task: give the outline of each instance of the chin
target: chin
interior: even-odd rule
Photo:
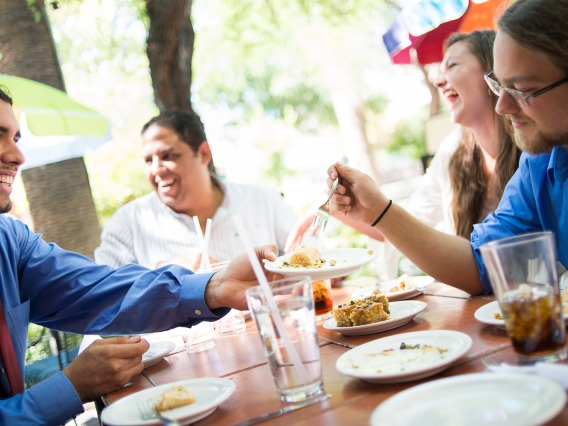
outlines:
[[[12,207],[12,204],[10,200],[8,200],[8,201],[2,204],[0,204],[0,214],[2,214],[6,213],[10,211]]]
[[[519,131],[515,130],[514,134],[514,138],[518,147],[523,151],[533,155],[544,154],[550,152],[554,146],[560,145],[563,143],[557,143],[558,141],[554,138],[550,138],[545,136],[538,132],[535,133],[531,136],[525,136]]]

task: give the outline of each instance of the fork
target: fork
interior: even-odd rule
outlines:
[[[484,364],[487,369],[491,370],[491,367],[499,367],[502,363],[501,361],[493,356],[488,356],[482,359],[482,363]]]
[[[312,226],[315,231],[316,238],[324,231],[331,213],[330,206],[330,202],[331,198],[337,187],[339,183],[339,178],[336,178],[333,183],[328,194],[326,202],[317,208],[313,221]]]
[[[160,419],[161,423],[167,426],[179,426],[179,423],[164,416],[157,412],[155,405],[155,400],[149,399],[148,400],[138,401],[137,405],[140,416],[142,420],[149,420]]]

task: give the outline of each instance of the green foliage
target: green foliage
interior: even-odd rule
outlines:
[[[389,99],[382,95],[373,95],[375,96],[370,96],[365,100],[364,104],[367,109],[377,114],[382,114],[388,105]]]
[[[405,121],[398,125],[393,134],[391,143],[387,149],[390,152],[397,153],[410,156],[410,157],[419,159],[426,154],[425,135],[425,127],[423,119],[414,118],[410,120]]]
[[[246,122],[263,113],[277,119],[285,119],[287,113],[293,110],[296,120],[291,124],[303,131],[312,131],[321,126],[338,124],[329,94],[329,86],[336,83],[330,80],[329,76],[337,61],[355,68],[359,65],[348,56],[353,46],[346,42],[348,34],[355,34],[355,28],[377,23],[372,19],[384,11],[384,3],[368,0],[319,0],[313,1],[299,0],[291,1],[279,0],[255,1],[207,0],[207,8],[220,12],[208,18],[206,27],[198,20],[194,21],[197,36],[194,60],[194,82],[193,91],[198,94],[197,100],[209,105],[226,106],[236,112],[235,121]],[[366,103],[375,110],[384,109],[384,101],[371,94]],[[203,16],[203,3],[196,1],[194,5],[194,15]],[[365,49],[365,45],[360,43],[359,49]],[[341,79],[341,71],[334,77]]]
[[[272,181],[277,185],[281,183],[283,176],[290,176],[295,174],[295,171],[286,167],[283,161],[282,157],[282,153],[279,151],[274,151],[269,155],[268,165],[263,174],[266,178]]]
[[[87,155],[85,158],[88,170],[93,170],[98,169],[98,173],[89,173],[92,185],[93,198],[99,219],[102,225],[111,217],[118,208],[129,202],[153,191],[147,179],[143,169],[138,146],[137,148],[113,154],[120,163],[120,167],[111,167],[103,171],[99,157],[108,157],[103,153],[98,153],[94,155]]]

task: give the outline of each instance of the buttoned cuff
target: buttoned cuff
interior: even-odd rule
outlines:
[[[182,280],[182,288],[180,294],[181,303],[188,317],[199,321],[205,320],[210,321],[214,321],[226,315],[231,310],[228,307],[218,308],[211,311],[205,302],[205,290],[211,278],[216,273],[204,273],[188,275],[184,276]]]
[[[84,411],[82,402],[74,387],[67,377],[62,371],[35,385],[26,391],[31,397],[38,408],[38,417],[47,425],[61,425]]]

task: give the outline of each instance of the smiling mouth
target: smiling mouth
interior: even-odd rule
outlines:
[[[0,176],[0,185],[3,187],[11,187],[13,183],[14,179],[14,177],[12,176],[7,176],[3,175],[5,176]]]
[[[449,90],[444,94],[446,99],[451,103],[452,103],[459,97],[457,92],[456,92],[453,90]]]
[[[160,179],[155,181],[158,188],[165,188],[169,187],[173,185],[175,181],[174,179],[164,180]]]

